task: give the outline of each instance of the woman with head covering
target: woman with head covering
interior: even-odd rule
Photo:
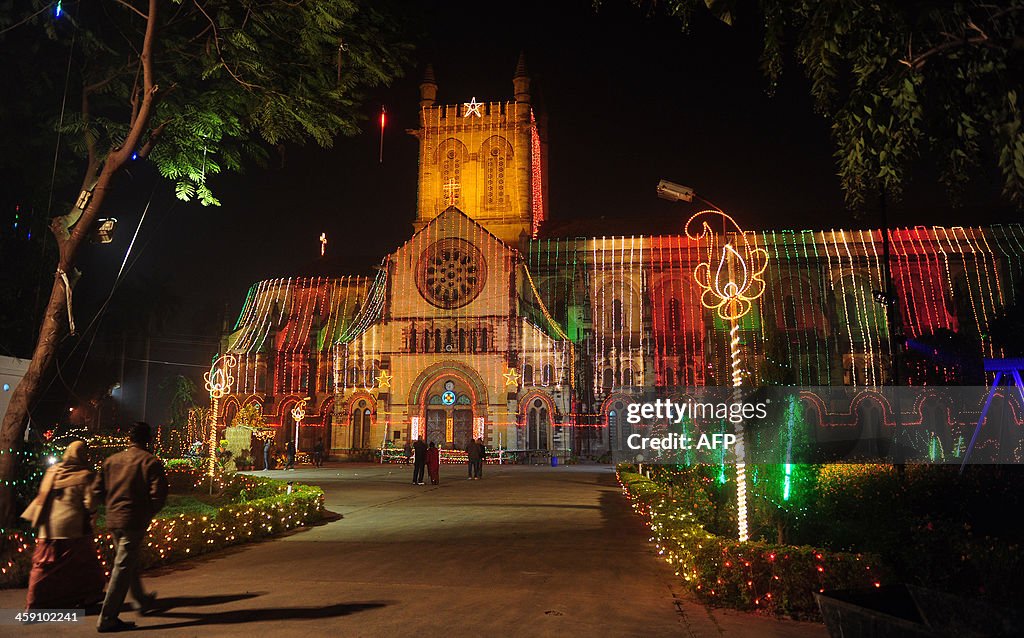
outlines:
[[[430,478],[433,485],[437,485],[439,482],[439,471],[440,459],[439,450],[434,442],[430,442],[427,452],[427,467]]]
[[[95,473],[88,459],[86,443],[74,440],[66,449],[62,461],[49,468],[42,480],[38,495],[21,516],[38,529],[26,603],[26,609],[82,608],[102,601],[105,577],[94,547],[90,518],[95,509],[93,501],[92,485]]]

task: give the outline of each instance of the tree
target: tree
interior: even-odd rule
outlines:
[[[198,407],[195,397],[197,390],[195,383],[189,377],[179,374],[166,379],[162,389],[170,390],[170,410],[171,416],[169,425],[168,446],[173,454],[178,455],[184,454],[186,446],[190,443],[187,430],[190,413],[194,408]]]
[[[0,450],[19,450],[29,406],[38,393],[42,377],[51,366],[68,318],[68,300],[79,276],[76,265],[80,249],[93,232],[117,176],[134,162],[151,161],[162,176],[173,183],[178,198],[212,206],[219,203],[207,179],[221,171],[240,171],[247,160],[264,161],[272,148],[286,143],[330,145],[337,135],[356,133],[365,89],[387,83],[399,74],[408,52],[395,19],[362,0],[322,0],[318,2],[199,0],[107,0],[80,4],[56,18],[57,3],[34,0],[32,8],[12,17],[10,8],[0,11],[4,32],[32,27],[75,50],[69,76],[75,89],[67,103],[79,105],[76,114],[64,117],[63,132],[84,165],[79,194],[66,213],[53,219],[49,225],[58,247],[56,273],[27,374],[12,394],[10,406],[0,427]],[[12,520],[14,510],[11,489],[0,486],[0,523]],[[15,474],[15,453],[0,454],[0,480],[10,480]]]
[[[660,6],[690,29],[698,12],[709,11],[727,25],[745,23],[758,26],[762,40],[762,68],[772,87],[779,81],[792,55],[807,77],[816,108],[830,120],[839,175],[848,205],[859,208],[883,192],[890,198],[898,198],[916,159],[934,161],[954,201],[973,176],[988,169],[999,171],[1004,196],[1018,207],[1024,207],[1024,89],[1021,72],[1024,50],[1024,0],[991,3],[980,0],[862,2],[858,0],[759,0],[755,3],[726,0],[654,0]]]

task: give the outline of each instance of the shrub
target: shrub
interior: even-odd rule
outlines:
[[[619,478],[636,511],[646,517],[659,553],[675,570],[690,589],[706,602],[747,610],[758,610],[797,617],[818,617],[818,611],[812,593],[829,589],[880,586],[888,573],[876,556],[834,552],[818,548],[733,540],[714,535],[705,529],[710,500],[701,484],[706,479],[698,470],[692,469],[676,474],[681,482],[670,495],[667,488],[641,475],[622,471]]]
[[[140,559],[142,568],[149,568],[266,537],[320,520],[323,512],[324,494],[319,487],[294,484],[292,493],[288,495],[286,482],[266,478],[234,475],[218,478],[218,498],[230,500],[209,513],[205,503],[188,496],[179,499],[188,499],[189,503],[179,503],[157,517],[149,526],[147,542]],[[31,561],[32,535],[20,532],[6,534],[3,553],[0,557],[0,587],[25,586]],[[179,469],[175,464],[175,470],[167,473],[172,485],[189,485],[199,492],[209,479],[200,472]],[[112,534],[101,528],[96,531],[95,542],[101,561],[109,572],[115,551]]]

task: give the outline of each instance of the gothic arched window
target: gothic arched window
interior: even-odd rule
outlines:
[[[512,148],[506,139],[497,136],[493,136],[484,142],[481,148],[481,156],[484,162],[485,180],[485,189],[483,199],[485,208],[496,208],[503,207],[506,202],[506,169],[511,162],[512,156]]]
[[[534,378],[533,367],[529,364],[525,364],[523,371],[523,386],[529,386],[534,385]]]
[[[451,137],[440,144],[435,157],[435,161],[439,166],[441,188],[440,195],[441,209],[450,206],[460,206],[462,201],[462,168],[468,154],[465,145]]]
[[[622,301],[619,299],[614,299],[612,303],[612,329],[615,331],[621,331],[623,327],[623,314]]]
[[[680,300],[677,298],[673,298],[669,301],[668,316],[668,324],[669,330],[674,332],[679,330],[681,326],[681,309]]]

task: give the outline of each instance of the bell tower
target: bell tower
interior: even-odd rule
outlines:
[[[462,102],[437,105],[438,86],[431,65],[427,66],[420,87],[420,127],[411,132],[420,142],[418,200],[414,230],[418,231],[445,209],[453,205],[507,244],[516,245],[522,234],[534,237],[547,213],[543,195],[545,174],[540,131],[530,103],[530,82],[524,58],[521,54],[513,78],[513,100],[504,102],[478,101],[476,96],[461,96]]]

